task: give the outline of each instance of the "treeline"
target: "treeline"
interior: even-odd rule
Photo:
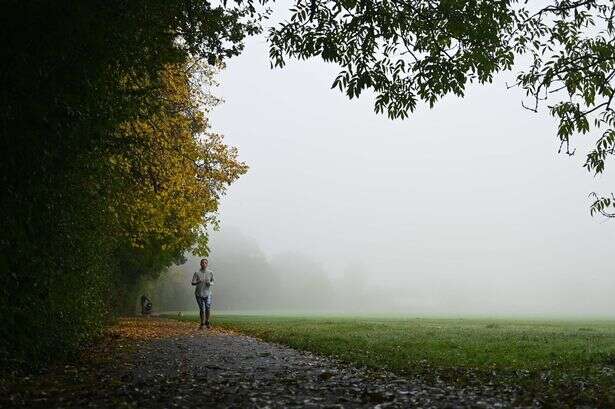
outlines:
[[[320,261],[308,254],[296,253],[281,253],[268,258],[256,241],[245,236],[238,230],[225,226],[222,231],[215,234],[212,243],[212,253],[209,259],[216,278],[213,296],[215,311],[240,311],[245,312],[274,311],[363,313],[382,310],[382,289],[372,284],[374,280],[366,266],[352,261],[340,272],[332,277]],[[157,311],[195,310],[194,289],[190,284],[190,280],[199,263],[199,257],[191,257],[185,264],[172,267],[158,279],[145,281],[142,291],[151,298]]]
[[[226,187],[247,170],[237,158],[236,150],[225,145],[222,137],[210,132],[206,112],[217,101],[200,87],[207,84],[223,59],[239,53],[244,36],[257,31],[252,6],[229,8],[213,7],[208,2],[160,0],[94,2],[36,1],[4,1],[0,7],[0,29],[4,43],[0,49],[0,150],[1,217],[0,242],[0,360],[3,365],[37,364],[72,353],[80,343],[98,334],[106,320],[121,312],[132,312],[134,296],[143,277],[154,277],[189,251],[206,254],[207,242],[204,226],[214,223],[218,202]]]

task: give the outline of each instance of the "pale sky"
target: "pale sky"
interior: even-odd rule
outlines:
[[[589,135],[575,140],[577,156],[557,155],[556,124],[545,109],[537,115],[521,108],[521,91],[506,89],[506,81],[513,82],[513,72],[499,76],[493,85],[469,88],[465,98],[448,97],[430,110],[424,105],[408,119],[393,121],[373,112],[373,98],[366,94],[358,101],[350,101],[338,91],[329,89],[338,67],[317,60],[293,62],[283,69],[270,70],[266,41],[261,37],[250,40],[241,56],[230,61],[219,77],[221,85],[215,92],[226,101],[212,113],[213,128],[226,136],[226,142],[239,148],[240,158],[250,165],[249,173],[231,187],[221,209],[222,228],[233,226],[256,240],[268,256],[287,251],[303,253],[321,262],[333,278],[357,260],[371,272],[371,284],[398,292],[407,289],[409,297],[396,301],[401,313],[414,307],[429,312],[463,311],[469,313],[600,315],[615,313],[615,271],[611,258],[615,221],[589,216],[590,191],[612,192],[615,166],[607,167],[607,175],[595,178],[581,168]]]

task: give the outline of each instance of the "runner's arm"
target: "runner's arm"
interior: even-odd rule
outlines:
[[[193,285],[197,285],[200,281],[200,280],[197,273],[195,272],[192,279],[191,284]]]

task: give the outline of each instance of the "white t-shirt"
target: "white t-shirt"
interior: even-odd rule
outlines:
[[[192,280],[192,284],[196,285],[195,291],[195,295],[201,297],[209,297],[211,294],[211,286],[213,285],[214,279],[213,272],[208,269],[204,270],[200,269],[194,273]]]

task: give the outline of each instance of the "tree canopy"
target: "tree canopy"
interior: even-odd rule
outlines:
[[[224,59],[240,53],[245,36],[258,32],[258,15],[251,4],[237,4],[227,7],[200,1],[134,1],[92,2],[34,2],[6,1],[0,7],[0,29],[5,44],[0,50],[0,99],[2,106],[0,113],[0,180],[3,187],[0,202],[0,314],[4,324],[0,330],[0,363],[24,361],[26,357],[42,362],[60,354],[70,354],[77,345],[97,334],[105,320],[118,311],[132,312],[141,277],[154,277],[175,261],[180,261],[186,251],[207,253],[206,227],[214,224],[219,201],[228,186],[248,169],[238,158],[236,149],[225,145],[222,136],[211,132],[206,113],[218,101],[200,88],[204,81],[211,81],[216,68]]]
[[[432,106],[447,93],[462,96],[470,83],[490,83],[497,73],[521,67],[514,84],[523,89],[529,99],[523,105],[534,112],[545,106],[559,123],[557,137],[560,142],[560,150],[572,155],[575,151],[573,137],[582,134],[593,135],[595,147],[586,153],[585,169],[595,174],[603,173],[607,159],[615,153],[615,118],[612,106],[615,81],[615,4],[610,0],[551,0],[545,1],[503,0],[298,0],[289,19],[269,31],[271,64],[282,68],[288,58],[317,58],[340,65],[341,70],[332,85],[353,99],[369,88],[376,94],[375,111],[385,113],[391,118],[405,118],[422,102]],[[590,212],[615,217],[615,197],[603,197],[596,194]]]

